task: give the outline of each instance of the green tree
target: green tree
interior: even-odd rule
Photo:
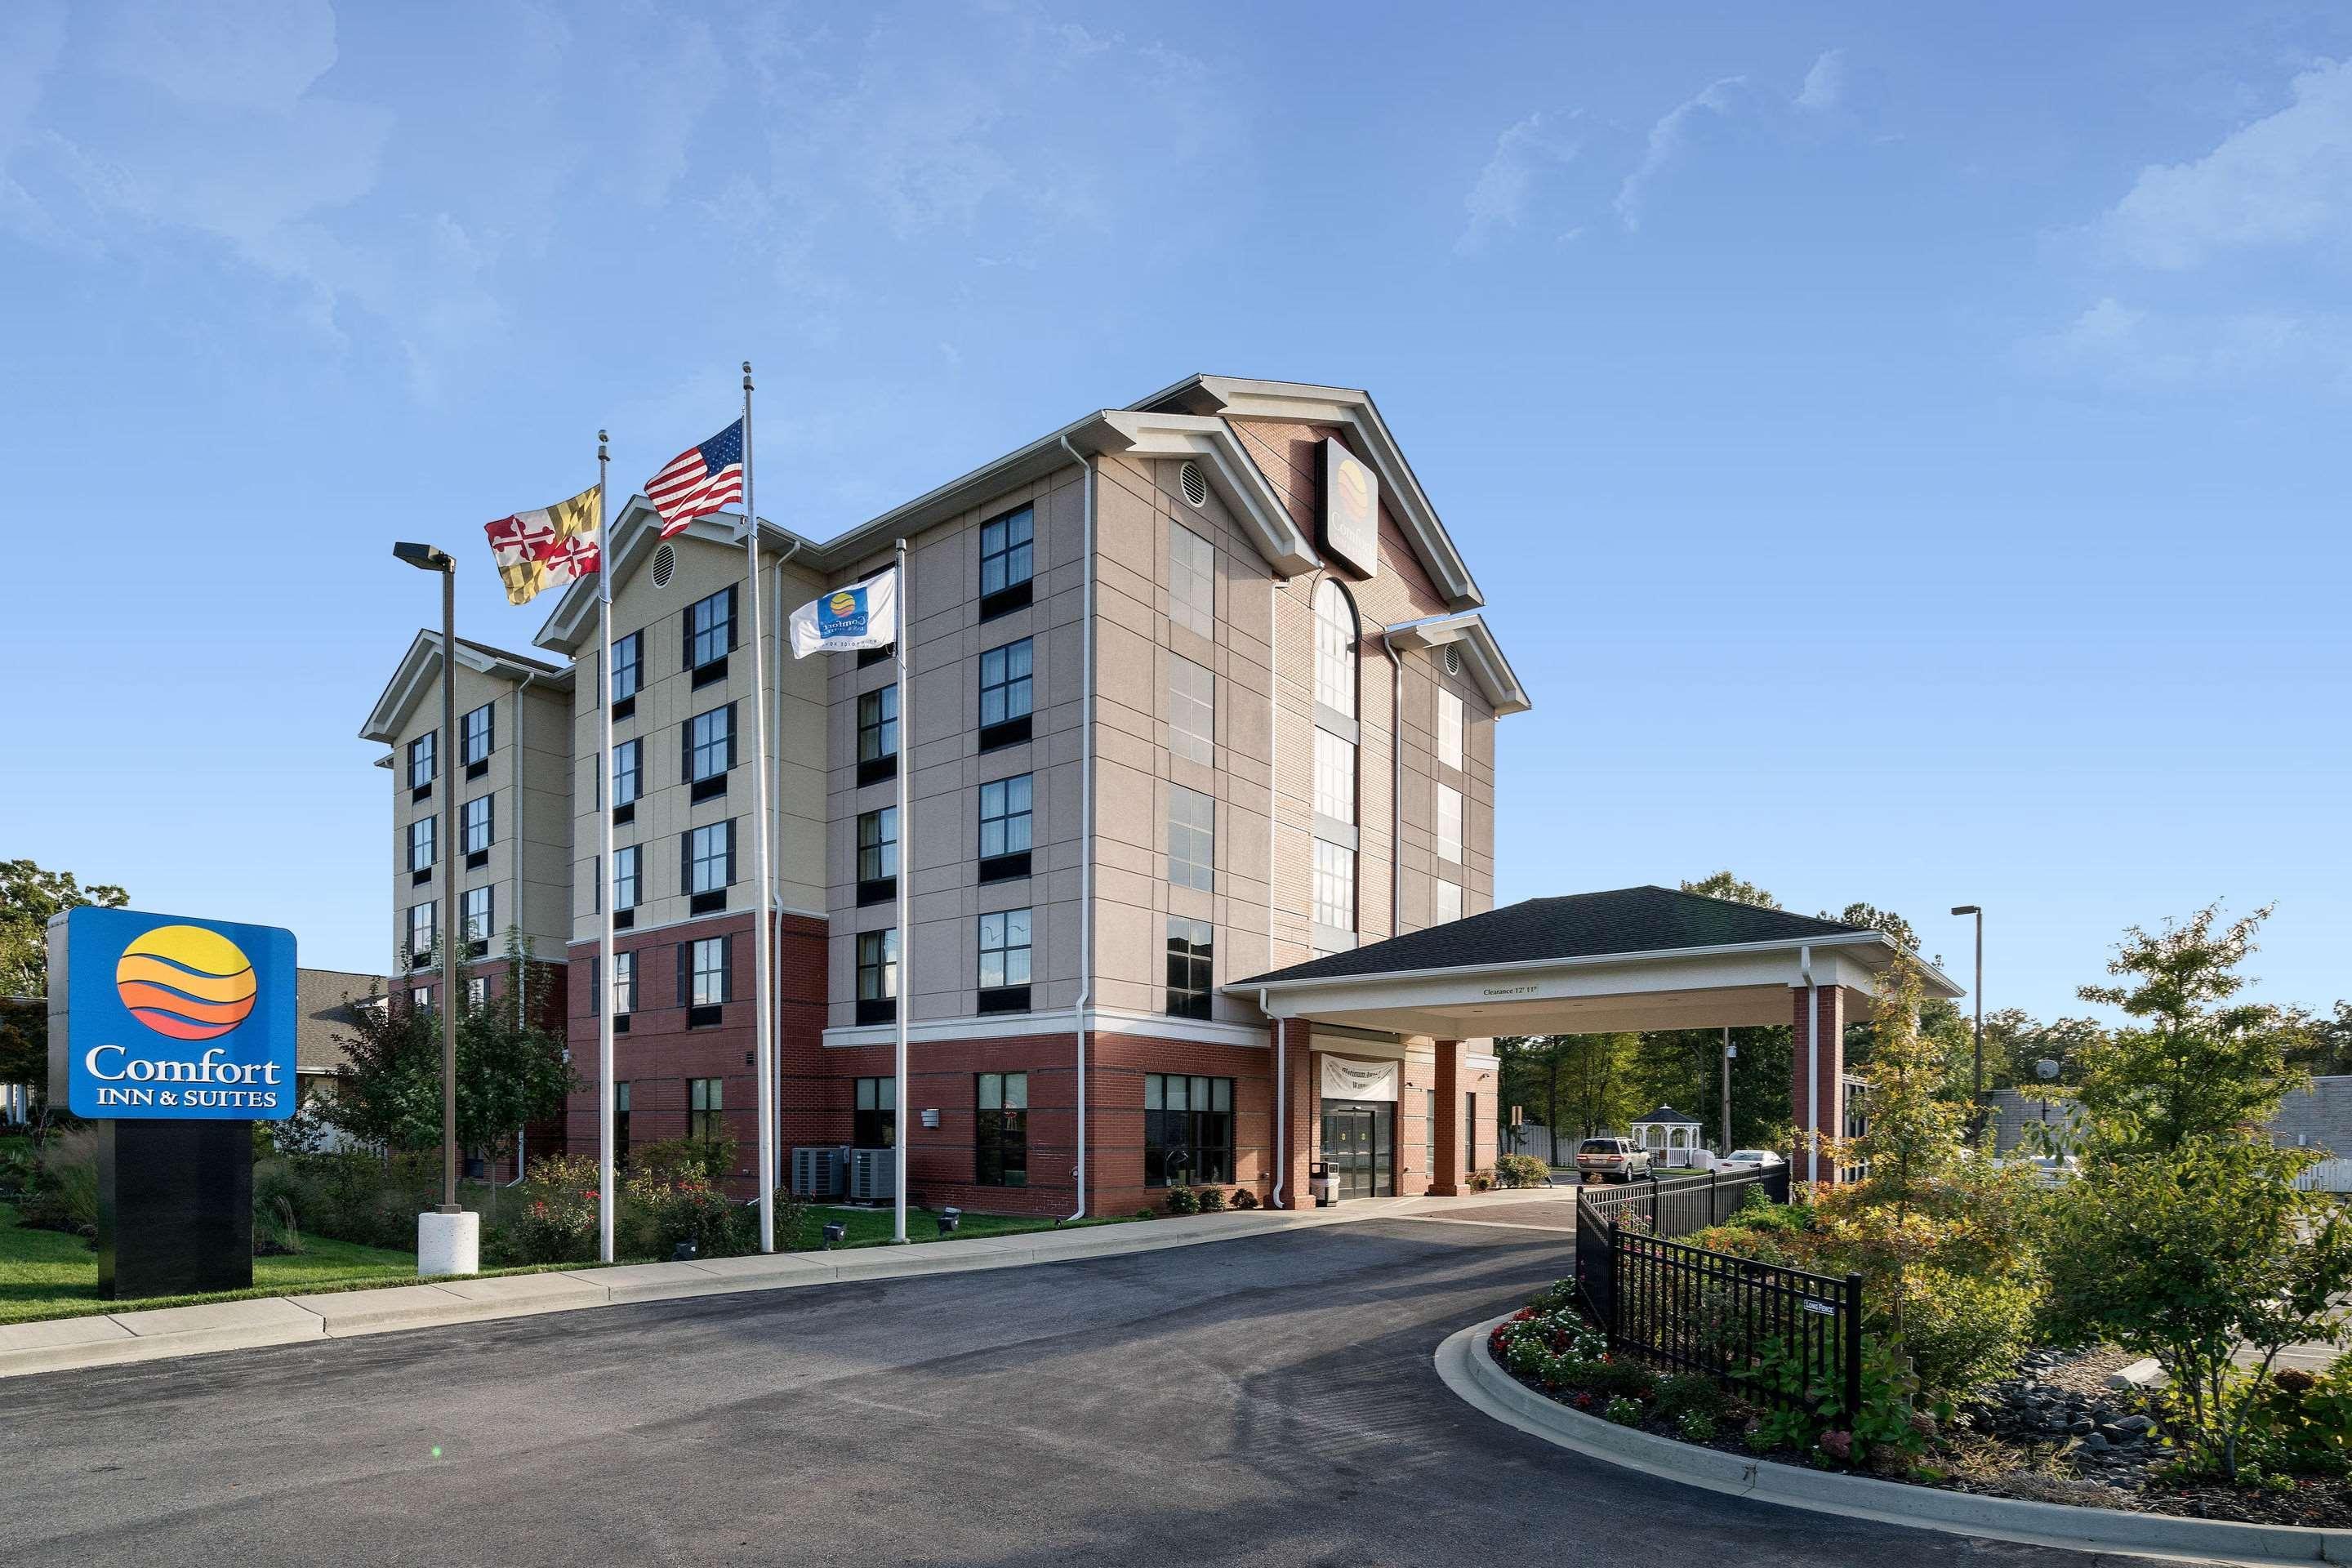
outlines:
[[[2293,1022],[2275,1005],[2231,1001],[2249,983],[2239,968],[2254,950],[2253,935],[2272,910],[2267,907],[2223,926],[2216,905],[2207,907],[2183,922],[2168,921],[2157,933],[2131,926],[2106,969],[2125,984],[2080,987],[2083,999],[2118,1007],[2141,1026],[2120,1028],[2084,1046],[2074,1055],[2074,1086],[2095,1146],[2115,1153],[2169,1152],[2198,1137],[2220,1137],[2267,1122],[2297,1079],[2288,1068],[2287,1053],[2299,1038]]]
[[[2327,1195],[2295,1191],[2293,1180],[2311,1156],[2242,1136],[2200,1132],[2141,1157],[2093,1160],[2081,1178],[2059,1190],[2047,1254],[2057,1328],[2087,1338],[2103,1338],[2156,1359],[2169,1379],[2172,1426],[2200,1461],[2234,1481],[2246,1420],[2267,1389],[2279,1351],[2302,1342],[2346,1342],[2348,1328],[2341,1300],[2352,1285],[2352,1231]],[[2253,1366],[2241,1373],[2232,1363],[2241,1344],[2257,1352]]]
[[[0,863],[0,1083],[31,1084],[37,1102],[45,1100],[48,1069],[46,1006],[39,1002],[47,995],[47,925],[51,917],[68,909],[84,906],[121,908],[129,900],[123,888],[102,884],[82,887],[72,873],[47,871],[26,858]]]
[[[1916,952],[1918,946],[1916,931],[1905,918],[1891,910],[1885,910],[1865,902],[1857,901],[1848,905],[1836,916],[1823,911],[1819,918],[1864,929],[1878,931],[1894,939],[1898,948],[1906,952]]]
[[[2294,1037],[2288,1052],[2290,1068],[2316,1077],[2352,1074],[2352,1001],[2337,1001],[2331,1015],[2322,1016],[2300,1009],[2292,1010],[2284,1020]]]
[[[1697,880],[1683,880],[1679,885],[1682,891],[1715,898],[1762,909],[1778,910],[1782,906],[1769,892],[1738,877],[1728,869],[1723,869]]]
[[[458,1022],[457,1104],[457,1137],[462,1148],[493,1156],[508,1152],[518,1128],[562,1110],[577,1080],[565,1057],[564,1035],[528,1021],[545,1016],[552,995],[552,970],[526,957],[520,930],[510,928],[506,941],[509,988],[506,995],[478,1005],[463,1000]],[[388,1006],[361,1008],[341,1042],[350,1061],[320,1110],[323,1117],[353,1139],[395,1151],[413,1152],[437,1148],[441,1135],[441,1019],[435,1010]],[[523,987],[523,1005],[519,1011],[512,999],[515,986]]]

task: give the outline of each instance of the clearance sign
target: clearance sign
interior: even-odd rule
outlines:
[[[294,936],[287,930],[81,906],[49,921],[49,1041],[52,1097],[62,1092],[73,1114],[85,1118],[284,1120],[295,1111],[296,962]]]

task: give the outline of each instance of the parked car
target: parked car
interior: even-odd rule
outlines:
[[[1739,1149],[1723,1156],[1717,1163],[1721,1168],[1735,1171],[1759,1171],[1779,1166],[1786,1163],[1776,1152],[1762,1149]]]
[[[1595,1138],[1586,1140],[1580,1144],[1575,1158],[1576,1168],[1581,1177],[1600,1176],[1603,1180],[1627,1181],[1650,1173],[1651,1163],[1648,1152],[1630,1140],[1622,1138]]]
[[[2053,1188],[2078,1177],[2081,1173],[2081,1160],[2076,1156],[2043,1154],[2017,1154],[2000,1163],[2027,1168],[2039,1186]]]

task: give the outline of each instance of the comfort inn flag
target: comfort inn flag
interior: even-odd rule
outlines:
[[[898,616],[898,573],[895,567],[873,578],[835,591],[796,609],[790,617],[793,656],[803,658],[817,651],[879,648],[896,642]]]
[[[511,605],[523,605],[542,590],[600,570],[601,489],[593,486],[573,497],[543,509],[522,512],[484,525]]]

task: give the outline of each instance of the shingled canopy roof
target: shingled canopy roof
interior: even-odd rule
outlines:
[[[1865,1014],[1879,974],[1896,954],[1894,940],[1874,930],[1653,886],[1529,900],[1233,983],[1228,992],[1259,1000],[1277,1016],[1317,1019],[1411,1035],[1459,1037],[1788,1023],[1791,1016],[1790,986],[1807,983],[1843,986],[1853,995],[1853,1016]],[[1928,994],[1954,997],[1960,991],[1938,972],[1924,965]]]

